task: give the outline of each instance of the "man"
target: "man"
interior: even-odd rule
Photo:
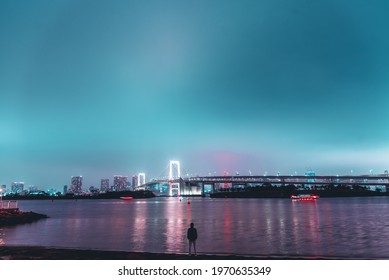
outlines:
[[[189,239],[189,255],[191,255],[191,248],[193,244],[193,246],[195,255],[197,255],[196,247],[197,231],[195,227],[194,228],[194,223],[191,223],[190,226],[190,228],[188,228],[187,235],[188,241]]]

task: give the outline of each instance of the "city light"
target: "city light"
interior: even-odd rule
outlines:
[[[145,175],[146,177],[145,173],[139,173],[138,176],[138,180],[137,185],[138,187],[145,184],[146,183],[146,179]]]

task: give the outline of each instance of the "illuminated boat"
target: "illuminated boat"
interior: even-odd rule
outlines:
[[[123,196],[125,197],[120,197],[120,199],[127,200],[131,200],[134,198],[131,196]]]
[[[291,198],[292,200],[307,201],[314,201],[320,198],[320,196],[312,194],[300,194],[298,195],[292,195]]]

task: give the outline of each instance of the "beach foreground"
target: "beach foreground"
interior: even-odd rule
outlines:
[[[54,248],[34,246],[0,246],[0,259],[3,260],[188,260],[192,259],[197,260],[228,260],[261,259],[289,259],[287,258],[282,258],[250,256],[224,255],[201,254],[189,256],[188,254],[159,253],[139,252],[114,251],[94,250],[59,248]]]

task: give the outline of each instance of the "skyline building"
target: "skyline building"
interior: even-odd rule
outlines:
[[[81,176],[72,176],[71,179],[71,186],[70,191],[75,194],[81,193],[82,191],[82,181],[83,177]]]
[[[68,191],[68,185],[64,185],[63,189],[63,193],[65,196]]]
[[[135,189],[138,185],[138,175],[134,175],[133,177],[132,175],[132,188]]]
[[[109,191],[110,190],[109,179],[101,179],[100,191],[105,192]]]
[[[4,184],[0,186],[0,193],[2,193],[4,195],[6,192],[6,185]]]
[[[13,182],[11,185],[11,192],[17,194],[17,193],[21,193],[23,191],[24,187],[24,182]]]
[[[116,175],[114,177],[114,183],[113,188],[114,186],[114,191],[121,191],[125,190],[128,186],[128,176]]]
[[[138,175],[138,179],[137,186],[140,186],[145,184],[146,182],[146,180],[145,173],[139,173]]]

